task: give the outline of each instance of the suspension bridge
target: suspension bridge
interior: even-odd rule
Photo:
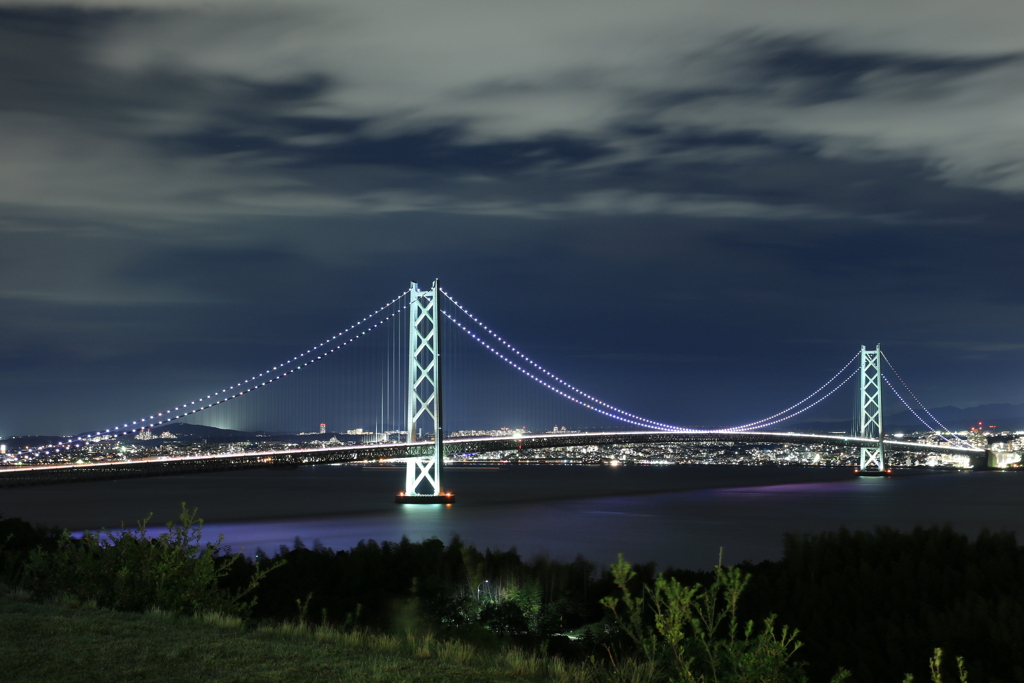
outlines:
[[[576,387],[538,364],[483,323],[436,282],[422,290],[414,281],[408,290],[353,325],[284,362],[211,394],[120,425],[23,449],[9,454],[7,467],[0,468],[0,486],[100,478],[145,476],[272,465],[300,465],[388,459],[405,461],[405,485],[396,503],[452,503],[455,497],[444,485],[444,460],[462,454],[578,446],[729,443],[830,445],[858,449],[860,475],[877,476],[891,472],[889,454],[914,452],[966,457],[977,468],[1001,466],[995,453],[965,441],[937,421],[894,370],[879,346],[864,347],[824,384],[790,407],[754,422],[709,431],[669,424],[623,410]],[[584,414],[630,427],[626,430],[605,428],[544,433],[504,433],[496,435],[447,428],[444,396],[452,395],[451,370],[471,348],[531,386],[572,409],[577,420]],[[282,448],[262,448],[254,444],[243,452],[199,453],[143,458],[124,456],[124,439],[152,438],[153,430],[183,424],[257,427],[287,418],[288,409],[310,394],[319,395],[325,405],[342,401],[363,411],[361,419],[374,421],[371,443],[292,444]],[[812,409],[852,382],[857,387],[858,409],[855,429],[848,435],[783,432],[770,429]],[[883,424],[883,388],[888,388],[934,437],[927,443],[887,438]],[[324,375],[311,372],[311,366],[327,367],[342,349],[357,347],[368,336],[379,341],[346,364],[335,363]],[[461,421],[481,420],[482,396],[463,401]],[[538,401],[519,396],[517,417]],[[251,397],[273,395],[268,407],[254,404]],[[84,462],[74,456],[98,453],[108,456]],[[336,405],[317,409],[323,412],[337,411]],[[896,381],[883,372],[884,360]],[[294,383],[295,377],[313,378],[305,383]],[[475,367],[468,368],[480,376],[491,377]],[[896,384],[911,398],[906,401]]]

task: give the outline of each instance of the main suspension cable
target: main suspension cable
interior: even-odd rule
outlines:
[[[859,353],[853,356],[836,374],[820,387],[802,400],[780,412],[758,421],[735,427],[728,428],[721,431],[740,431],[748,429],[755,429],[780,423],[804,412],[830,396],[840,387],[850,380],[856,373],[848,377],[823,396],[813,403],[796,412],[791,412],[808,401],[821,392],[836,380],[858,357]]]
[[[555,383],[580,397],[573,396],[536,375],[507,357],[461,323],[452,314],[442,310],[444,315],[467,334],[511,366],[557,394],[601,414],[637,426],[665,431],[696,432],[708,431],[731,432],[772,426],[796,416],[815,406],[830,396],[840,387],[847,383],[856,373],[849,376],[817,400],[797,410],[835,382],[857,358],[859,354],[855,354],[835,375],[819,388],[797,403],[776,414],[745,425],[714,430],[702,430],[665,424],[626,411],[611,405],[579,389],[541,366],[487,326],[442,288],[442,292],[451,303],[511,353]]]
[[[21,450],[16,455],[30,455],[54,449],[65,449],[99,437],[114,438],[156,427],[187,417],[233,400],[286,377],[327,357],[375,329],[401,312],[408,304],[403,304],[384,317],[354,335],[357,329],[377,317],[409,294],[407,290],[355,323],[318,344],[277,365],[247,379],[196,400],[121,425],[49,444]],[[268,378],[274,371],[279,373]],[[321,351],[325,346],[332,347]]]
[[[654,428],[663,431],[695,432],[700,430],[683,428],[654,422],[645,418],[635,417],[623,411],[611,412],[619,409],[612,408],[608,410],[602,407],[607,405],[580,392],[584,399],[577,398],[541,378],[503,354],[457,320],[448,312],[442,309],[441,313],[456,326],[496,356],[521,373],[553,392],[585,408],[614,419],[648,429]],[[589,397],[591,402],[586,402]]]
[[[774,420],[770,418],[754,423],[737,427],[730,428],[719,430],[723,432],[736,432],[748,430],[755,430],[775,425],[799,415],[816,406],[829,397],[858,374],[856,370],[840,382],[827,393],[822,396],[812,403],[797,411],[787,414],[788,410],[776,415],[785,415]],[[811,397],[808,398],[795,405],[801,404]],[[820,388],[815,394],[821,391]]]
[[[446,317],[504,361],[524,374],[562,396],[601,413],[610,411],[621,416],[614,418],[639,426],[669,431],[698,431],[654,421],[618,408],[596,398],[560,378],[538,364],[492,330],[471,313],[442,288],[442,292],[448,300],[503,346],[537,371],[584,399],[604,409],[593,407],[551,386],[545,381],[513,362],[465,327],[446,311],[442,311]]]
[[[881,354],[892,371],[906,390],[923,411],[940,429],[937,429],[928,423],[917,414],[903,398],[891,383],[886,378],[886,382],[892,391],[915,417],[928,429],[942,438],[948,441],[941,433],[940,430],[952,435],[962,444],[969,444],[940,422],[927,408],[914,393],[883,352]]]

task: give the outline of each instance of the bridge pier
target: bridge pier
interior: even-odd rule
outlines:
[[[974,471],[987,471],[997,469],[1001,469],[1004,465],[1000,461],[998,453],[989,447],[981,454],[971,457],[971,469]]]
[[[891,469],[885,470],[872,469],[870,470],[862,470],[859,468],[855,468],[855,473],[861,477],[886,477],[891,476],[892,472]]]

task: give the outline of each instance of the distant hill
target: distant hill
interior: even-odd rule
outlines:
[[[168,432],[181,439],[202,439],[233,442],[251,440],[256,437],[255,433],[184,423],[174,423],[169,425],[158,427],[153,430],[154,436]]]
[[[28,448],[35,448],[52,444],[72,438],[68,436],[54,436],[33,435],[29,436],[18,436],[10,437],[0,440],[0,443],[6,444],[8,451],[12,452]]]
[[[307,433],[303,434],[285,433],[252,432],[185,423],[173,423],[152,428],[153,439],[139,443],[155,446],[165,442],[159,438],[163,433],[170,433],[178,440],[184,442],[205,442],[211,444],[245,442],[285,442],[303,444],[326,441],[333,438],[344,444],[360,444],[364,436],[360,434],[330,433]],[[8,437],[0,441],[6,445],[9,452],[50,445],[58,442],[76,438],[75,436],[56,436],[32,435]],[[133,432],[119,437],[119,441],[134,442],[137,434]],[[90,437],[93,433],[82,433],[76,437]]]
[[[179,439],[190,441],[205,440],[209,442],[232,442],[249,441],[253,442],[284,441],[295,443],[308,443],[316,441],[324,441],[334,438],[343,443],[359,443],[363,436],[333,433],[309,434],[253,432],[225,429],[186,423],[176,423],[163,427],[152,430],[156,436],[166,431],[172,433]]]
[[[964,430],[978,425],[979,421],[986,430],[992,427],[999,431],[1024,429],[1024,404],[1007,404],[990,404],[967,408],[959,408],[951,406],[936,409],[931,411],[935,417],[949,428],[955,430]],[[903,421],[910,419],[916,421],[910,413],[903,412]],[[897,415],[894,419],[901,417]]]

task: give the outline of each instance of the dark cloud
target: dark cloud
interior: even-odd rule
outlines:
[[[545,22],[478,7],[479,31],[467,32],[465,13],[449,19],[380,7],[226,5],[219,13],[196,7],[88,9],[0,9],[0,296],[5,392],[0,433],[89,429],[247,376],[327,337],[402,291],[410,279],[441,277],[447,289],[554,371],[630,409],[669,422],[722,426],[772,413],[816,388],[864,344],[883,343],[920,396],[934,405],[1024,401],[1012,378],[1021,373],[1021,161],[1019,109],[1022,46],[1009,37],[988,45],[966,30],[960,42],[897,20],[891,41],[868,18],[849,24],[779,2],[771,19],[749,4],[750,21],[725,13],[712,18],[651,1],[649,17],[603,8],[583,22],[559,15]]]
[[[931,56],[902,52],[861,52],[832,49],[815,39],[775,38],[750,41],[750,71],[754,81],[769,86],[776,83],[792,83],[794,87],[791,96],[795,104],[812,105],[817,103],[863,96],[890,80],[899,81],[899,98],[934,100],[947,88],[953,87],[958,79],[981,76],[992,70],[1007,67],[1020,68],[1022,56],[1020,52],[999,55],[971,56]]]

